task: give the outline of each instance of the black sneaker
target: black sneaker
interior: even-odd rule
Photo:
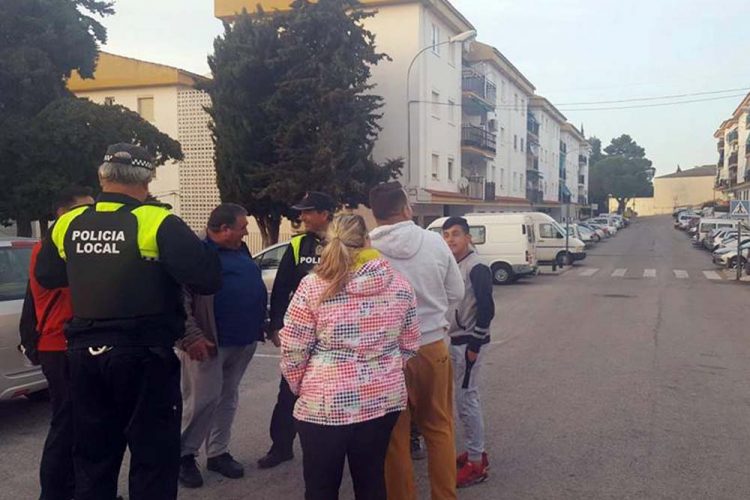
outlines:
[[[200,488],[203,484],[203,479],[196,463],[194,455],[187,455],[180,458],[179,482],[185,487],[190,488]]]
[[[286,461],[292,460],[294,456],[292,452],[285,454],[278,453],[272,450],[265,455],[265,456],[258,460],[257,464],[260,469],[267,469],[275,467],[280,464]]]
[[[217,456],[208,458],[207,463],[207,469],[211,471],[217,472],[228,478],[235,479],[242,478],[244,475],[244,466],[238,462],[227,452]]]

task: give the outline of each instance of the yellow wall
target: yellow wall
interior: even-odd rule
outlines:
[[[632,209],[642,216],[666,214],[671,214],[676,207],[687,206],[695,206],[709,201],[726,199],[721,192],[714,189],[714,176],[709,176],[696,177],[656,178],[654,182],[654,198],[635,198],[628,203],[628,207]],[[617,211],[617,200],[611,199],[609,208],[611,212]]]

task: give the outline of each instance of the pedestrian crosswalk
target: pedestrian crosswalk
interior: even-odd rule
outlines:
[[[585,278],[602,277],[636,279],[654,280],[662,277],[667,278],[672,278],[678,280],[688,280],[692,278],[698,278],[713,281],[721,281],[734,279],[734,273],[724,270],[694,270],[674,269],[662,272],[652,268],[640,269],[618,268],[606,270],[600,268],[590,267],[577,269],[573,272],[579,277]]]

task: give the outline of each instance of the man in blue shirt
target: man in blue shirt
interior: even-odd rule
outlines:
[[[181,442],[180,484],[193,489],[202,486],[203,479],[196,463],[196,455],[205,443],[207,458],[207,468],[229,478],[241,478],[244,474],[244,467],[229,454],[230,434],[238,403],[238,386],[255,351],[257,342],[263,339],[263,326],[266,318],[267,294],[260,270],[253,260],[243,239],[247,234],[247,212],[242,206],[224,202],[212,212],[208,221],[206,245],[218,250],[222,271],[222,287],[214,296],[204,296],[186,293],[186,336],[178,347],[186,352],[197,339],[207,339],[209,347],[198,360],[193,360],[181,352],[182,368],[183,415]]]

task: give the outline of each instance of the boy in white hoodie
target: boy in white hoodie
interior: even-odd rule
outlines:
[[[415,291],[421,335],[420,348],[416,357],[411,359],[406,365],[406,380],[410,406],[401,415],[393,431],[386,461],[386,485],[389,500],[413,500],[417,498],[410,454],[410,423],[413,418],[427,443],[432,500],[451,500],[456,498],[456,472],[453,411],[453,377],[449,353],[445,338],[449,324],[447,312],[464,297],[464,282],[455,259],[440,235],[420,228],[412,220],[413,214],[406,195],[400,183],[391,182],[376,186],[370,193],[370,205],[379,226],[370,233],[371,243],[411,284]]]

